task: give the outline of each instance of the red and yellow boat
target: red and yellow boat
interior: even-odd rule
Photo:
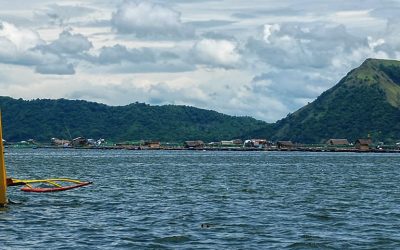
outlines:
[[[4,156],[4,151],[2,131],[1,114],[0,110],[0,206],[4,206],[8,204],[7,193],[7,187],[12,186],[23,186],[20,191],[29,192],[43,193],[50,192],[55,192],[64,191],[81,187],[91,184],[93,182],[82,181],[73,179],[65,178],[41,179],[24,180],[20,179],[11,178],[7,177]]]

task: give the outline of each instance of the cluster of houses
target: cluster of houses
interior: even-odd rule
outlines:
[[[269,141],[266,139],[250,139],[243,141],[240,139],[235,139],[235,140],[215,142],[213,142],[206,144],[204,142],[200,141],[186,141],[184,144],[185,148],[191,148],[218,147],[232,147],[255,148],[262,149],[269,148],[273,148],[275,147],[281,149],[291,149],[296,145],[290,141],[278,141],[275,145],[273,142]]]
[[[368,138],[369,139],[357,139],[354,144],[354,145],[350,143],[349,142],[347,139],[329,139],[326,143],[327,145],[337,147],[353,146],[357,149],[363,151],[369,150],[372,148],[372,144],[373,144],[372,140]]]
[[[141,149],[229,149],[236,148],[254,150],[252,149],[281,150],[291,150],[309,148],[326,147],[331,148],[355,149],[359,151],[368,151],[372,149],[381,149],[379,145],[374,147],[371,139],[357,139],[354,144],[350,143],[347,139],[328,139],[324,145],[307,145],[295,143],[291,141],[281,141],[273,142],[266,139],[249,139],[247,140],[235,139],[233,140],[224,140],[217,142],[212,142],[206,143],[201,140],[186,141],[182,144],[161,143],[160,141],[153,140],[143,141],[143,140],[135,144],[129,143],[119,143],[112,145],[120,148]],[[87,139],[83,137],[78,137],[71,140],[60,139],[56,138],[51,138],[51,145],[58,147],[107,147],[105,139],[100,139],[96,140],[92,139]],[[24,142],[28,144],[36,144],[32,139]],[[395,146],[400,150],[400,142]]]
[[[291,141],[278,141],[275,143],[271,141],[264,139],[251,139],[243,141],[239,139],[235,139],[235,140],[215,142],[207,143],[207,144],[200,140],[192,141],[184,141],[184,147],[189,149],[193,149],[215,147],[238,147],[249,148],[270,149],[289,150],[306,146],[301,144],[296,144]],[[330,139],[326,141],[325,146],[332,147],[342,148],[347,147],[353,147],[361,151],[366,150],[370,150],[372,147],[372,139],[360,139],[356,140],[354,144],[350,143],[347,139]]]
[[[51,138],[51,143],[53,146],[66,147],[81,147],[94,146],[98,146],[102,145],[105,141],[104,139],[100,139],[96,140],[92,139],[87,139],[83,137],[78,137],[71,140],[60,139],[56,138]]]
[[[235,139],[235,140],[215,142],[211,142],[207,144],[200,140],[190,141],[184,141],[184,148],[194,148],[217,147],[233,147],[256,148],[260,148],[292,149],[303,146],[302,144],[296,144],[291,141],[281,141],[273,142],[266,139],[250,139],[243,141],[239,139]],[[358,139],[353,146],[350,142],[346,139],[330,139],[326,142],[326,146],[337,147],[347,147],[354,146],[355,148],[363,150],[370,149],[372,146],[372,139]]]

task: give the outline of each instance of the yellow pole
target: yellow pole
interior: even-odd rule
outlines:
[[[1,114],[1,109],[0,111],[0,206],[3,206],[7,204],[7,191],[6,174],[6,170],[4,158],[4,151],[2,131]]]

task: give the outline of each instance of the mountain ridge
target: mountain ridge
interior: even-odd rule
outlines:
[[[371,137],[374,141],[382,141],[393,142],[400,139],[400,62],[395,60],[367,59],[358,67],[352,70],[334,86],[321,94],[317,99],[275,123],[271,124],[248,117],[235,117],[213,111],[187,106],[170,105],[156,106],[137,102],[123,106],[110,106],[103,104],[81,100],[72,100],[60,99],[56,100],[44,99],[39,99],[27,101],[8,97],[0,97],[0,106],[3,110],[5,138],[13,141],[31,138],[41,141],[47,141],[52,137],[70,138],[80,136],[96,138],[103,137],[115,140],[128,140],[151,139],[166,141],[202,140],[209,141],[227,140],[237,138],[245,139],[254,138],[266,138],[270,140],[289,140],[302,143],[322,143],[331,138],[344,138],[354,141],[359,138]]]
[[[400,139],[400,128],[399,124],[400,118],[400,62],[395,60],[367,59],[362,63],[360,67],[353,69],[334,86],[324,92],[315,100],[272,125],[258,131],[254,131],[250,134],[254,136],[261,134],[268,134],[273,140],[281,139],[290,140],[307,143],[322,143],[331,138],[346,138],[354,141],[359,138],[373,137],[374,140],[393,141]]]
[[[138,102],[122,106],[113,106],[80,100],[56,99],[58,100],[44,99],[26,100],[7,97],[0,97],[0,106],[3,112],[3,120],[4,136],[6,140],[15,141],[26,140],[30,138],[40,141],[49,141],[51,137],[65,138],[69,139],[80,136],[91,138],[104,138],[116,141],[133,140],[158,140],[176,142],[199,139],[212,141],[213,140],[233,139],[237,135],[242,134],[265,125],[266,123],[249,117],[235,117],[208,110],[193,107],[172,105],[154,106]]]

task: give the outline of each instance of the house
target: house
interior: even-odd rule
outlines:
[[[88,145],[92,146],[96,146],[96,140],[94,139],[87,139],[87,141]]]
[[[225,146],[239,146],[243,144],[243,141],[239,139],[236,139],[227,141],[222,141],[221,140],[220,145]]]
[[[54,146],[60,146],[65,147],[69,146],[71,142],[68,140],[61,139],[55,138],[51,138],[51,144]]]
[[[289,150],[293,148],[294,146],[294,145],[292,141],[278,141],[277,144],[278,149]]]
[[[361,151],[367,151],[371,149],[372,144],[372,140],[370,139],[358,139],[357,141],[356,139],[355,145],[356,149],[360,150]]]
[[[237,145],[242,145],[243,143],[244,142],[240,139],[234,139],[233,141],[232,139],[232,144]]]
[[[349,141],[346,139],[329,139],[326,143],[327,145],[332,146],[346,146],[350,145]]]
[[[144,144],[145,147],[152,149],[160,149],[161,147],[161,143],[158,141],[145,141]]]
[[[253,139],[251,140],[254,147],[261,148],[265,147],[267,144],[267,140],[265,139]]]
[[[82,137],[78,137],[74,139],[73,139],[71,143],[72,146],[75,147],[81,147],[88,146],[88,140],[86,138]]]
[[[208,146],[213,147],[221,146],[221,142],[212,142],[208,143]]]
[[[220,145],[225,146],[229,146],[233,145],[233,142],[231,141],[222,141],[221,140]]]
[[[262,148],[267,146],[267,140],[265,139],[253,139],[249,140],[246,140],[244,143],[244,145],[245,147],[249,147]]]
[[[195,140],[197,141],[185,141],[184,143],[184,147],[189,149],[202,148],[204,147],[204,142],[200,140]]]
[[[35,140],[33,139],[28,139],[27,143],[30,144],[35,145],[33,144],[37,144]]]

